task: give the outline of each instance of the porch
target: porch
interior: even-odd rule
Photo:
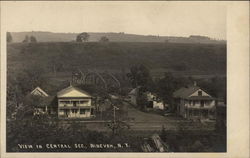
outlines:
[[[88,107],[62,107],[58,109],[58,114],[59,118],[90,118],[95,116],[94,113],[94,107],[92,106]]]
[[[186,116],[185,118],[201,119],[214,119],[215,117],[215,112],[213,108],[206,108],[202,107],[204,108],[187,108],[185,109],[186,113],[185,111]]]

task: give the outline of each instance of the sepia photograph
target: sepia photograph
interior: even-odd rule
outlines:
[[[6,52],[6,105],[1,105],[1,113],[5,118],[5,138],[4,144],[6,153],[93,153],[97,152],[116,153],[228,153],[227,124],[228,93],[227,74],[228,70],[227,9],[225,3],[211,3],[207,5],[197,2],[134,2],[84,1],[80,2],[60,1],[48,2],[44,1],[32,2],[17,2],[11,1],[3,3],[2,15],[4,16],[5,26],[4,32]]]

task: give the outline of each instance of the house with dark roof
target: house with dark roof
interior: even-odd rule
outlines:
[[[58,109],[58,117],[61,118],[90,118],[95,116],[94,113],[95,106],[93,106],[93,97],[87,92],[79,88],[78,88],[71,85],[70,86],[62,90],[57,93]]]
[[[183,117],[193,119],[193,118],[202,119],[214,118],[215,114],[215,110],[216,100],[209,94],[194,84],[193,86],[185,87],[183,87],[174,92],[173,96],[175,100],[176,109],[178,114]]]

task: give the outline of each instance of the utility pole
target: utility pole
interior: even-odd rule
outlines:
[[[115,125],[115,119],[116,121],[115,116],[115,110],[119,110],[119,108],[115,106],[113,106],[113,115],[114,123]]]

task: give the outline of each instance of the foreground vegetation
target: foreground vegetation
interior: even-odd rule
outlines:
[[[114,133],[107,127],[107,131],[103,131],[101,132],[90,130],[82,123],[73,120],[68,126],[63,125],[60,121],[55,118],[51,118],[50,116],[39,116],[34,117],[25,112],[25,115],[18,115],[18,120],[8,120],[7,125],[7,152],[61,152],[59,151],[68,152],[142,152],[141,144],[145,143],[145,139],[149,139],[154,134],[159,134],[162,140],[168,144],[171,152],[226,152],[226,136],[214,131],[194,131],[184,130],[179,126],[180,130],[176,131],[168,131],[163,128],[159,131],[135,131],[127,129],[120,130]],[[94,145],[97,144],[107,144],[112,145],[115,147],[107,148],[100,148]],[[66,148],[56,147],[52,148],[50,144],[57,145],[71,146]],[[32,145],[32,148],[22,148],[23,145]],[[37,148],[36,145],[42,146],[42,148]],[[80,146],[75,147],[75,143]],[[123,147],[118,147],[121,143]]]

